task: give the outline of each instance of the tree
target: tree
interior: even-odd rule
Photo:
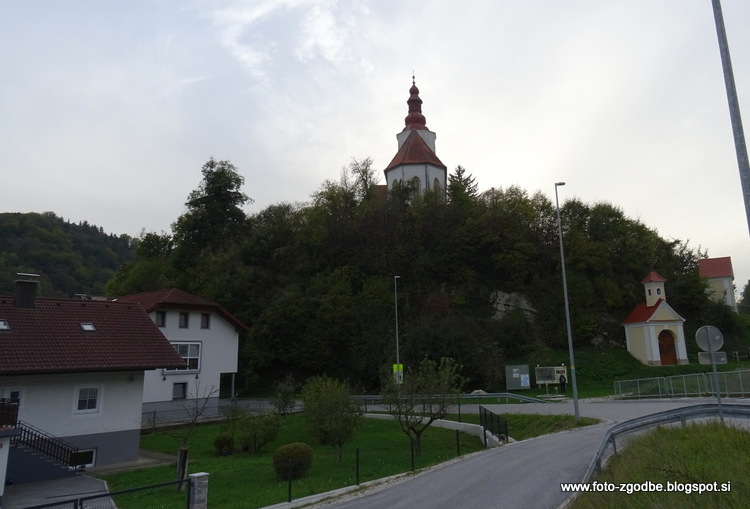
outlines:
[[[311,378],[303,388],[302,393],[304,405],[304,414],[310,431],[322,444],[335,446],[338,460],[342,460],[342,447],[350,438],[361,419],[362,411],[360,404],[353,398],[348,384],[323,375]]]
[[[442,357],[439,364],[425,356],[417,371],[409,370],[404,374],[403,383],[399,384],[392,377],[388,377],[383,392],[383,402],[387,407],[389,412],[399,423],[402,430],[412,441],[415,454],[421,455],[421,435],[435,420],[443,418],[448,412],[450,405],[454,403],[465,382],[459,373],[461,368],[452,358]]]
[[[456,167],[453,173],[448,176],[448,200],[452,203],[464,203],[478,198],[478,185],[471,174],[467,174],[465,168],[460,165]]]
[[[174,233],[174,241],[184,260],[188,260],[208,248],[215,249],[223,246],[237,235],[246,218],[241,207],[247,202],[253,201],[239,189],[244,183],[244,179],[237,171],[236,167],[228,161],[215,161],[212,157],[202,168],[203,180],[199,188],[190,193],[185,204],[188,209],[172,226]]]

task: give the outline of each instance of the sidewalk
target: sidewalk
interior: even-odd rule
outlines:
[[[75,498],[79,496],[92,495],[107,492],[107,482],[92,476],[101,476],[126,471],[176,463],[176,456],[151,452],[141,449],[139,455],[139,460],[132,462],[92,468],[75,476],[46,481],[10,485],[5,487],[2,509],[22,509],[27,507]]]

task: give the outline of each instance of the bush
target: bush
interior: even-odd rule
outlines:
[[[313,450],[307,443],[295,442],[279,447],[274,453],[272,458],[274,469],[278,478],[282,480],[299,479],[309,470],[312,465],[313,459]]]
[[[222,453],[223,451],[227,451],[231,452],[234,447],[234,438],[230,435],[226,433],[219,433],[214,439],[213,444],[215,448],[218,453]]]
[[[281,426],[281,417],[277,414],[271,414],[267,415],[254,417],[249,417],[243,420],[240,429],[240,444],[243,451],[248,452],[259,452],[272,441],[277,437]]]

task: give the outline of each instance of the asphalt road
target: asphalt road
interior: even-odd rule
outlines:
[[[708,397],[672,400],[604,401],[580,402],[579,409],[582,416],[604,419],[604,423],[576,430],[554,434],[514,443],[474,454],[463,459],[422,473],[393,484],[344,497],[341,502],[330,502],[316,506],[332,509],[428,508],[432,509],[475,508],[500,508],[553,509],[558,507],[570,496],[560,490],[560,483],[580,482],[606,432],[613,424],[641,416],[676,408],[716,401]],[[497,413],[573,414],[573,403],[482,405]],[[747,400],[732,400],[727,402],[748,404]],[[461,408],[468,413],[470,409],[465,406]]]

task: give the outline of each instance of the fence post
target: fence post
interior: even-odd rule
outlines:
[[[457,456],[460,456],[460,436],[459,431],[460,430],[456,429],[456,453]]]
[[[189,474],[189,486],[188,509],[207,509],[208,485],[209,474],[204,472]]]
[[[360,483],[360,449],[358,446],[356,449],[356,484],[359,485]]]

